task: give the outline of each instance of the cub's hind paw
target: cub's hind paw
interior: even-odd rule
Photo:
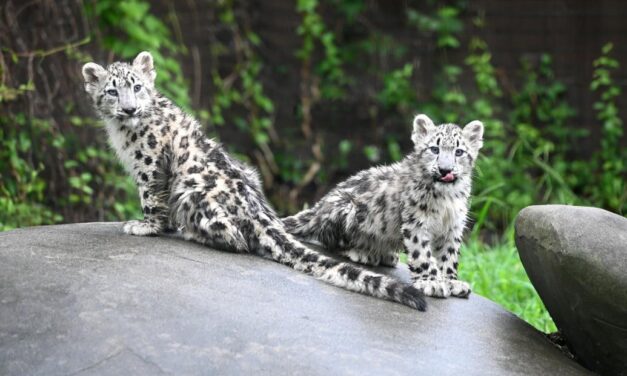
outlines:
[[[397,253],[391,253],[382,255],[377,253],[371,253],[367,251],[356,249],[350,249],[342,252],[341,251],[341,255],[350,259],[351,261],[371,266],[385,266],[394,267],[398,263],[399,257]]]
[[[450,290],[451,296],[462,298],[467,298],[471,291],[470,285],[466,282],[452,279],[447,281],[448,286]]]
[[[380,255],[370,255],[366,252],[362,250],[352,249],[342,251],[341,255],[348,258],[355,263],[359,263],[372,266],[378,266],[380,262]]]
[[[132,220],[131,221],[125,222],[123,226],[123,231],[127,234],[135,235],[140,236],[146,236],[155,235],[159,233],[160,229],[158,225],[146,221]]]
[[[417,279],[413,284],[414,287],[422,291],[426,296],[437,297],[445,298],[450,296],[451,292],[448,283],[444,281],[440,280]]]
[[[394,267],[396,266],[399,260],[399,256],[398,253],[387,253],[389,254],[384,254],[381,258],[380,264],[383,266]]]

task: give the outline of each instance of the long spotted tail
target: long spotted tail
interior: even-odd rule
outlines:
[[[312,275],[317,278],[339,287],[352,291],[397,302],[423,312],[427,307],[422,292],[411,285],[403,283],[390,277],[363,269],[348,263],[338,261],[307,247],[286,232],[284,228],[278,223],[274,226],[259,226],[257,230],[259,235],[259,250],[260,254],[295,269]]]

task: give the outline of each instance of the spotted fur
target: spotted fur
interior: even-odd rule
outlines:
[[[483,124],[478,121],[471,122],[462,129],[454,124],[435,125],[426,115],[418,115],[414,120],[412,139],[414,143],[414,151],[396,164],[364,170],[338,185],[313,207],[283,220],[288,232],[306,241],[315,242],[356,262],[372,265],[394,266],[398,261],[400,249],[408,254],[408,264],[415,280],[414,286],[430,296],[446,297],[450,295],[465,297],[470,293],[470,285],[457,279],[458,257],[468,210],[472,172],[479,150],[482,146]]]
[[[111,144],[127,170],[137,184],[144,214],[144,220],[126,222],[123,227],[124,232],[135,235],[155,235],[170,227],[179,230],[186,239],[227,251],[251,253],[268,258],[348,290],[396,301],[419,310],[426,309],[423,294],[410,284],[405,284],[388,277],[328,257],[302,244],[284,230],[284,226],[264,197],[256,171],[229,156],[219,144],[204,135],[198,122],[156,91],[154,87],[155,72],[152,57],[148,52],[141,52],[131,65],[120,62],[113,63],[106,69],[94,63],[87,63],[83,68],[86,91],[93,100],[96,110],[104,121]]]

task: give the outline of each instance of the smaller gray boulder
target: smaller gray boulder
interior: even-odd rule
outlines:
[[[524,266],[531,280],[574,355],[585,366],[602,374],[627,375],[627,219],[602,209],[556,205],[528,207],[521,211],[516,221],[516,243]]]

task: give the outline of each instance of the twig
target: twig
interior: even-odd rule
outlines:
[[[274,176],[270,170],[262,153],[258,150],[254,150],[253,153],[257,162],[257,164],[261,173],[263,180],[264,187],[272,187],[274,180]]]
[[[202,81],[202,68],[199,51],[198,47],[195,45],[191,47],[192,58],[194,71],[194,84],[193,97],[193,101],[196,106],[200,106],[200,101]]]
[[[75,48],[88,43],[91,41],[91,38],[88,36],[76,42],[56,47],[49,50],[38,50],[23,52],[15,52],[8,48],[4,47],[2,49],[7,52],[15,56],[22,57],[30,58],[39,57],[45,57],[71,48]]]

